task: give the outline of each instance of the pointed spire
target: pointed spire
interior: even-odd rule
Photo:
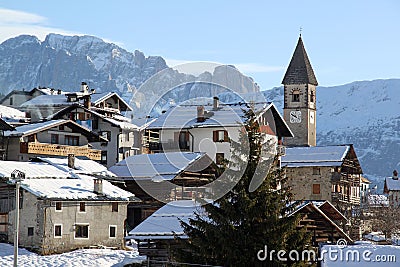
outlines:
[[[282,84],[311,84],[317,86],[318,84],[308,57],[304,47],[301,35],[301,31],[299,37],[298,42],[286,73],[283,79]]]

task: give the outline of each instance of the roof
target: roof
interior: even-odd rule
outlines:
[[[36,162],[30,162],[8,161],[0,161],[0,177],[11,177],[11,173],[15,170],[18,170],[25,173],[26,178],[70,178],[74,176],[70,173],[62,170],[56,167],[46,163]]]
[[[237,127],[243,124],[245,119],[243,110],[249,109],[248,104],[244,103],[236,103],[234,104],[221,104],[217,110],[214,110],[212,105],[204,105],[205,111],[205,121],[201,122],[197,121],[197,108],[201,105],[182,105],[174,106],[164,113],[160,115],[157,119],[148,126],[147,129],[186,129],[195,128],[218,127]],[[281,136],[291,137],[294,136],[273,103],[265,102],[260,102],[258,103],[254,103],[254,109],[257,115],[263,114],[268,111],[271,111],[277,131],[280,132]]]
[[[94,110],[85,108],[84,106],[78,103],[74,103],[73,105],[69,106],[66,107],[51,115],[46,118],[50,120],[59,119],[60,119],[65,115],[69,113],[69,112],[78,108],[80,108],[93,115],[101,119],[110,123],[111,125],[116,126],[122,129],[131,130],[137,130],[140,128],[139,127],[132,123],[131,123],[129,118],[123,117],[125,116],[115,114],[113,118],[110,118],[105,116]]]
[[[118,177],[130,178],[137,180],[151,180],[155,181],[164,180],[172,180],[180,173],[186,169],[196,161],[206,156],[205,153],[179,152],[170,152],[166,153],[148,154],[143,154],[131,156],[117,163],[108,169]]]
[[[38,157],[32,160],[45,162],[51,165],[56,167],[61,170],[69,173],[80,174],[87,174],[105,177],[113,177],[116,175],[109,171],[106,167],[99,163],[90,159],[86,158],[75,157],[74,162],[75,169],[68,167],[68,157]]]
[[[0,105],[0,116],[4,121],[9,122],[24,120],[26,120],[26,116],[25,112],[23,112],[17,109],[10,107],[2,105]]]
[[[385,180],[385,190],[387,189],[389,191],[400,191],[400,182],[399,178],[395,179],[394,179],[391,177],[386,177]]]
[[[1,118],[0,119],[0,130],[5,131],[10,130],[14,130],[15,128],[11,125],[6,122],[6,121]]]
[[[308,57],[305,49],[303,43],[301,36],[300,35],[298,42],[291,60],[282,82],[282,84],[311,84],[317,86],[318,84]]]
[[[58,120],[52,120],[48,121],[29,124],[24,125],[16,127],[14,131],[8,131],[4,132],[4,136],[10,136],[8,137],[17,136],[24,136],[43,131],[47,130],[60,125],[66,125],[70,128],[80,133],[88,138],[89,142],[93,142],[100,141],[107,142],[107,140],[95,133],[73,121],[60,119]]]
[[[298,167],[321,166],[342,166],[343,161],[350,149],[351,145],[338,145],[334,146],[326,146],[304,147],[290,147],[286,148],[286,155],[282,156],[281,161],[283,166],[292,167]]]
[[[71,200],[105,200],[103,199],[112,200],[124,200],[126,201],[133,198],[133,194],[118,187],[113,185],[109,181],[102,180],[103,188],[103,194],[99,195],[93,191],[94,187],[94,177],[86,176],[80,176],[79,178],[71,179],[50,179],[46,178],[38,179],[24,179],[21,183],[22,188],[40,198]]]
[[[195,212],[202,213],[201,205],[193,200],[179,200],[168,203],[159,209],[128,233],[134,239],[140,240],[151,239],[174,239],[175,236],[179,236],[183,238],[187,237],[184,232],[179,220],[189,223],[189,219],[195,219]]]
[[[52,95],[41,95],[34,98],[22,104],[21,103],[21,107],[25,107],[44,106],[53,106],[66,105],[70,105],[74,103],[72,102],[67,102],[67,98],[65,94],[56,94]]]
[[[105,92],[107,93],[93,94],[91,96],[91,102],[95,105],[97,105],[111,97],[117,97],[121,103],[122,102],[126,107],[123,109],[120,110],[122,111],[128,111],[126,110],[132,111],[132,109],[128,103],[116,93],[114,92]]]

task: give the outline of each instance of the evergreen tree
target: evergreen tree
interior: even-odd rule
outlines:
[[[271,146],[260,129],[253,108],[243,110],[245,131],[241,131],[238,143],[232,143],[232,164],[235,168],[228,168],[225,172],[228,177],[233,177],[240,172],[240,166],[247,166],[234,188],[221,198],[203,206],[203,212],[197,212],[195,218],[188,223],[180,222],[188,238],[180,240],[184,249],[175,250],[174,257],[184,262],[228,266],[303,266],[305,262],[290,261],[282,262],[277,259],[277,251],[282,250],[288,252],[295,249],[300,253],[310,242],[310,236],[305,229],[298,229],[299,216],[290,216],[290,214],[298,203],[292,201],[292,195],[285,185],[284,171],[276,166],[277,157],[269,160],[265,157],[266,151],[271,151]],[[262,177],[257,190],[249,190],[253,177]],[[267,259],[260,261],[257,256],[258,251],[265,249],[267,245]],[[272,249],[276,251],[271,261],[268,255]],[[271,161],[274,161],[274,167],[270,168]],[[244,144],[248,144],[248,149],[244,149]],[[265,255],[261,253],[261,258]],[[283,256],[288,258],[287,254]]]

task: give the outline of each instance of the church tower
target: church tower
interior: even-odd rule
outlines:
[[[282,82],[284,86],[284,119],[293,133],[294,137],[292,138],[285,138],[284,144],[288,146],[316,146],[316,87],[318,84],[308,57],[303,44],[301,33],[295,50]]]

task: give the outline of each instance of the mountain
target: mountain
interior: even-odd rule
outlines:
[[[99,92],[117,92],[135,108],[141,108],[145,105],[149,105],[148,110],[158,109],[170,101],[163,96],[174,97],[170,92],[177,87],[185,85],[184,93],[180,88],[174,91],[181,91],[175,95],[181,101],[193,97],[205,97],[210,96],[214,93],[206,83],[198,84],[197,82],[219,83],[224,87],[232,87],[231,84],[240,85],[238,91],[243,93],[259,91],[258,87],[252,79],[242,74],[232,66],[215,65],[211,72],[203,71],[198,75],[191,75],[169,68],[163,58],[159,56],[146,56],[141,52],[137,50],[131,53],[114,44],[105,42],[101,39],[93,36],[67,36],[56,34],[48,34],[43,42],[34,36],[24,35],[9,39],[0,44],[0,94],[5,94],[12,90],[31,89],[38,86],[47,87],[69,91],[76,91],[82,81],[88,82],[89,86]],[[202,70],[203,64],[188,65],[193,69]]]
[[[400,79],[388,79],[386,80],[359,81],[339,86],[327,87],[317,86],[317,145],[346,144],[353,143],[359,159],[365,175],[382,189],[384,177],[391,176],[393,169],[400,169]],[[283,87],[277,87],[263,92],[267,99],[274,102],[282,112],[283,106]]]

